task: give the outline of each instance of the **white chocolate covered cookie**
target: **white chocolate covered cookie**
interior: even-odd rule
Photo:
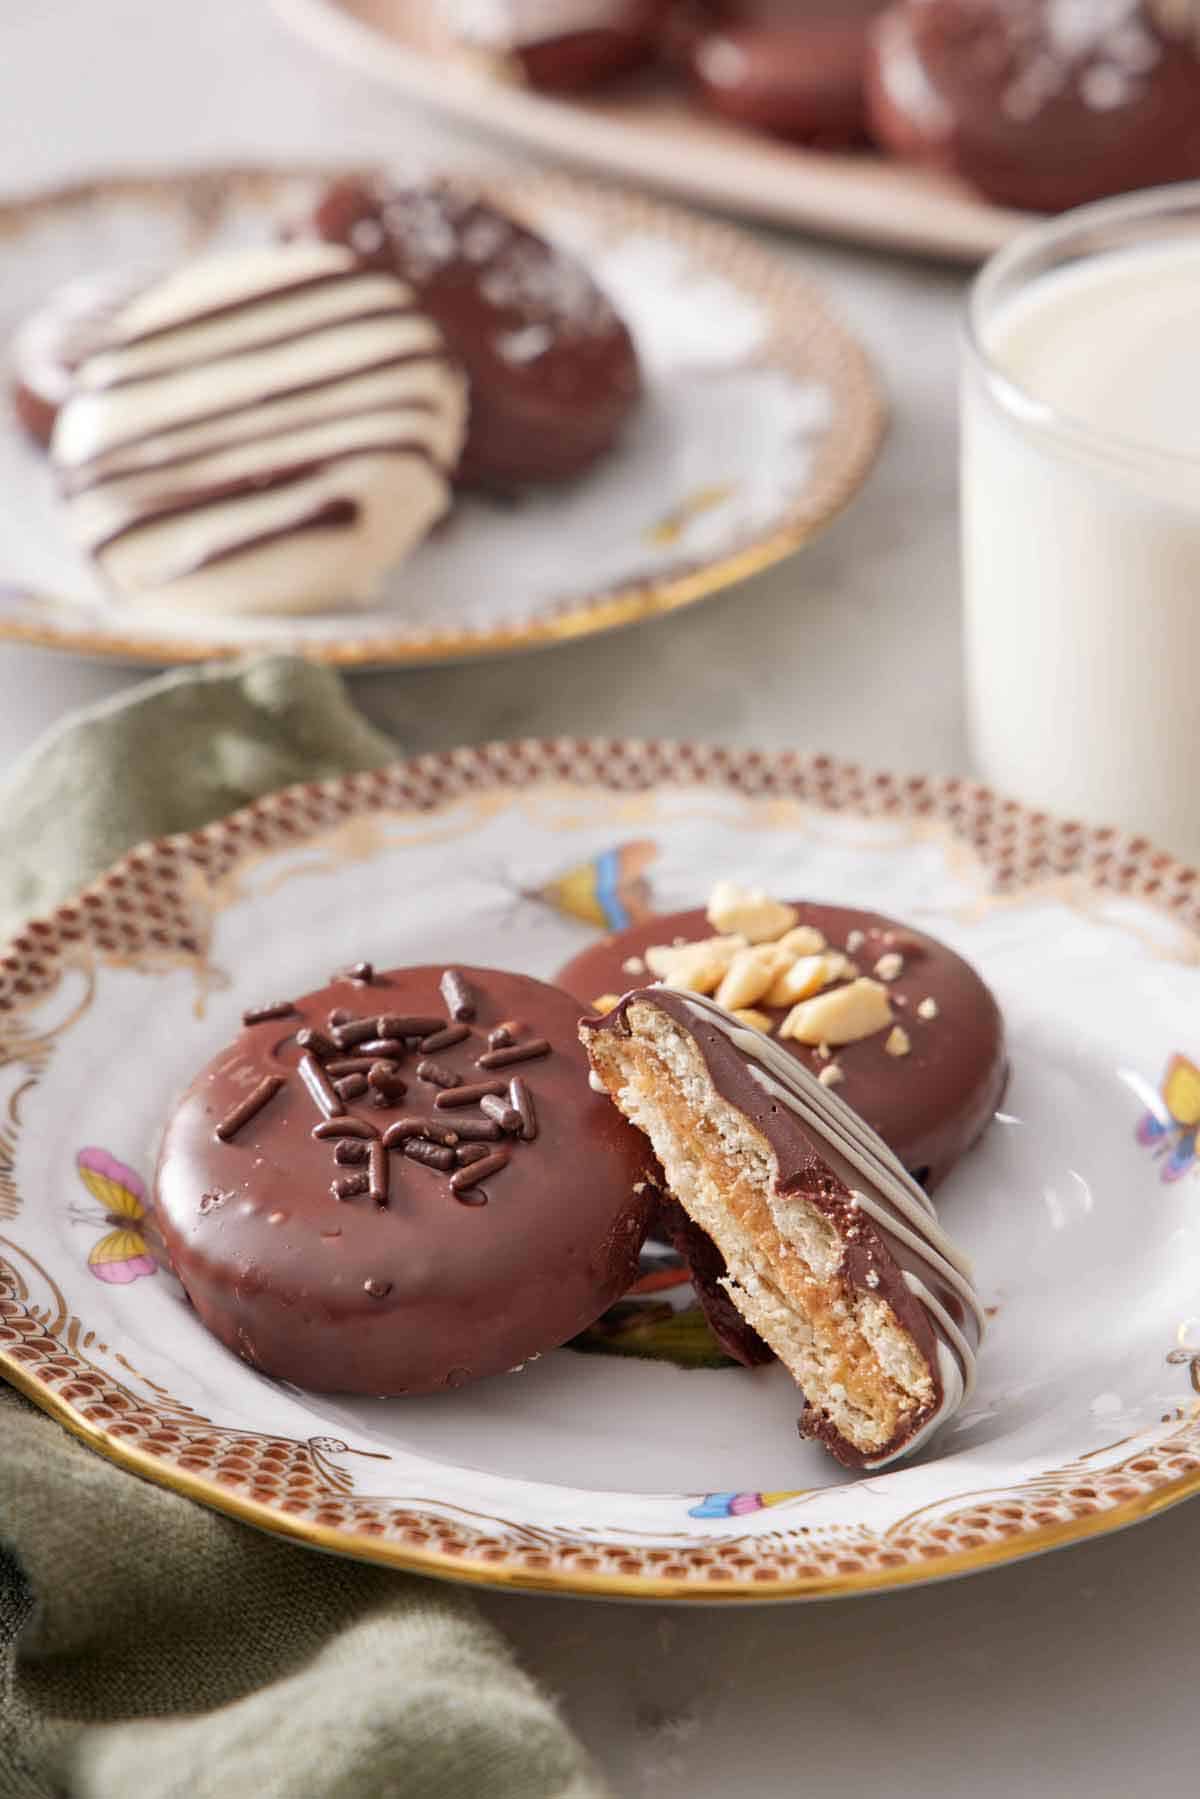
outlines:
[[[220,613],[299,613],[370,600],[379,575],[410,552],[444,511],[465,428],[466,388],[436,326],[420,310],[411,289],[391,274],[363,269],[348,252],[327,244],[300,243],[226,252],[190,263],[144,292],[118,315],[101,350],[84,360],[51,444],[74,536],[96,560],[113,595],[138,606]]]

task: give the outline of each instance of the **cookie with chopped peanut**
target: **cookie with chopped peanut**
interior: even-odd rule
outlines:
[[[974,969],[939,939],[873,911],[783,898],[755,881],[724,878],[714,885],[706,908],[660,916],[600,940],[561,968],[556,979],[591,1010],[606,1013],[631,985],[630,966],[668,989],[713,1000],[745,1025],[763,1031],[864,1118],[927,1189],[937,1185],[983,1131],[1002,1097],[1007,1071],[1002,1018],[992,994]]]

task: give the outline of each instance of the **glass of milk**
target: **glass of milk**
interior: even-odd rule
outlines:
[[[1190,858],[1200,858],[1200,184],[1187,184],[1088,207],[1027,233],[984,267],[969,300],[962,400],[962,494],[968,717],[975,758],[983,779],[1029,803],[1090,822],[1117,824]]]

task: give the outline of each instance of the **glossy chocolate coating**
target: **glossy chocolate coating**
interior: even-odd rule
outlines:
[[[866,942],[852,953],[863,974],[870,975],[880,956],[895,949],[903,956],[903,971],[888,987],[896,1019],[910,1036],[911,1053],[897,1058],[884,1050],[887,1031],[835,1050],[845,1078],[836,1091],[876,1131],[924,1186],[934,1188],[982,1132],[1002,1098],[1007,1072],[1001,1015],[989,990],[967,962],[933,938],[875,912],[796,901],[801,921],[822,930],[832,948],[843,949],[852,930],[866,933]],[[715,932],[701,910],[662,916],[601,940],[563,967],[555,978],[587,1006],[606,993],[620,994],[647,976],[631,975],[622,965],[652,946],[711,937]],[[788,1041],[784,1046],[814,1074],[826,1065],[817,1050]],[[920,1019],[916,1008],[926,997],[935,1000],[939,1016],[927,1022]],[[762,1007],[778,1026],[789,1009]]]
[[[497,55],[510,64],[521,79],[539,89],[565,93],[583,91],[643,66],[657,56],[662,28],[675,0],[576,0],[564,9],[550,0],[496,0],[484,11],[458,0],[442,0],[452,31],[465,15],[472,22],[460,35],[468,47]]]
[[[59,411],[68,397],[77,368],[104,342],[109,325],[146,279],[126,270],[103,270],[65,283],[49,294],[43,302],[15,331],[10,348],[11,390],[14,409],[25,430],[40,446],[48,448]]]
[[[799,18],[794,22],[737,23],[694,39],[687,62],[694,90],[702,105],[737,123],[818,147],[833,148],[854,144],[865,136],[864,76],[869,32],[868,21],[842,18],[832,11],[828,16]]]
[[[1085,9],[1074,7],[1069,32],[1056,31],[1053,0],[899,0],[878,21],[867,62],[867,107],[872,135],[894,153],[959,174],[995,203],[1031,210],[1057,211],[1113,194],[1200,175],[1200,41],[1176,8],[1138,0],[1116,10],[1097,3],[1090,20]]]
[[[524,1035],[549,1037],[553,1053],[515,1068],[535,1097],[538,1136],[531,1142],[506,1138],[509,1165],[486,1179],[486,1204],[475,1189],[456,1197],[447,1173],[392,1150],[387,1157],[389,1204],[380,1208],[365,1194],[338,1202],[330,1183],[363,1172],[336,1163],[334,1139],[312,1137],[322,1115],[297,1071],[296,1032],[305,1025],[324,1030],[329,1011],[445,1015],[438,966],[379,975],[369,986],[341,980],[298,1001],[296,1016],[250,1026],[200,1073],[168,1121],[158,1162],[156,1212],[175,1267],[202,1321],[230,1348],[261,1371],[311,1388],[373,1394],[429,1393],[512,1368],[582,1331],[633,1282],[654,1196],[654,1160],[644,1140],[588,1082],[587,1060],[577,1035],[579,1006],[564,993],[525,976],[462,968],[478,1002],[469,1038],[438,1053],[468,1083],[481,1078],[475,1064],[496,1024],[516,1018]],[[416,1046],[402,1066],[408,1089],[395,1108],[379,1109],[361,1097],[341,1108],[374,1133],[415,1114],[453,1131],[458,1112],[434,1109],[440,1089],[416,1078]],[[215,1127],[263,1076],[284,1073],[287,1084],[227,1144],[216,1139]]]
[[[467,435],[457,473],[459,482],[496,491],[576,477],[610,449],[641,395],[641,380],[636,351],[626,326],[581,263],[480,198],[446,184],[395,189],[348,177],[327,188],[314,213],[313,226],[322,238],[346,245],[367,263],[395,272],[412,286],[469,376],[470,406]]]

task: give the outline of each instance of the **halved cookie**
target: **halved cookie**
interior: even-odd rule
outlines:
[[[620,1110],[649,1137],[675,1199],[719,1250],[728,1270],[722,1285],[739,1312],[790,1371],[805,1395],[800,1432],[820,1439],[846,1467],[876,1469],[916,1449],[959,1408],[972,1389],[984,1317],[966,1262],[939,1226],[931,1203],[887,1147],[841,1100],[777,1044],[699,995],[658,987],[631,992],[605,1017],[580,1026],[594,1073]]]

